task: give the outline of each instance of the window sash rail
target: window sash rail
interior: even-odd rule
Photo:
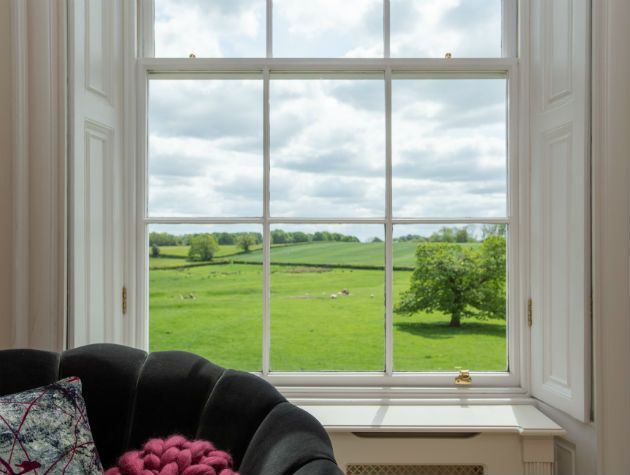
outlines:
[[[302,372],[280,372],[272,371],[266,375],[261,372],[254,372],[276,386],[288,387],[297,386],[305,386],[338,387],[351,386],[361,388],[368,392],[385,388],[399,387],[406,388],[423,386],[428,388],[433,387],[445,387],[454,386],[454,379],[457,373],[445,371],[429,372],[397,372],[390,374],[384,372],[333,372],[329,371],[317,372],[312,371]],[[503,387],[509,387],[516,391],[519,381],[517,375],[509,372],[480,372],[470,372],[474,382],[474,388]]]
[[[393,73],[402,72],[434,73],[438,79],[441,74],[461,74],[468,78],[501,78],[518,64],[518,58],[454,58],[450,59],[432,58],[372,58],[366,59],[358,58],[336,59],[268,58],[142,58],[137,61],[144,74],[172,73],[252,72],[262,74],[267,69],[272,73],[294,72],[303,73],[311,72],[316,73],[336,72],[383,73],[389,68]]]
[[[144,219],[144,224],[264,224],[266,220],[271,224],[380,224],[385,225],[389,223],[396,224],[504,224],[510,225],[512,220],[508,217],[493,218],[495,217],[437,218],[333,218],[307,218],[285,217],[165,217],[148,217]]]

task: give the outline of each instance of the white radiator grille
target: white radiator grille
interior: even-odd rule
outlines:
[[[348,464],[346,472],[347,475],[484,475],[484,468],[480,465],[383,465],[361,464]]]

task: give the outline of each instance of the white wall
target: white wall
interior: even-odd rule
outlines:
[[[591,423],[583,423],[562,412],[551,407],[543,403],[539,403],[538,408],[545,414],[561,426],[567,431],[567,435],[561,439],[556,439],[556,465],[557,475],[595,475],[597,472],[597,437],[595,425]]]
[[[0,349],[12,345],[12,326],[11,322],[12,302],[12,281],[11,277],[12,261],[12,188],[11,135],[12,131],[11,122],[11,106],[12,100],[11,89],[11,58],[10,1],[2,0],[0,4],[0,264]]]
[[[600,475],[628,474],[630,469],[630,380],[628,376],[628,363],[630,359],[630,95],[630,55],[627,48],[630,43],[630,2],[626,0],[593,0],[594,25],[593,30],[593,246],[594,258],[593,278],[594,288],[594,353],[595,417],[598,439],[598,466]]]

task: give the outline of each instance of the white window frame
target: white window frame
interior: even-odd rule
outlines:
[[[527,95],[518,84],[527,84],[525,70],[517,55],[517,0],[503,0],[503,58],[397,59],[389,58],[389,0],[384,0],[384,59],[298,59],[272,58],[272,0],[267,0],[266,58],[248,59],[196,58],[153,58],[153,0],[139,0],[138,7],[131,2],[126,5],[128,15],[140,21],[125,21],[128,97],[137,99],[126,101],[126,115],[135,126],[135,136],[127,140],[128,166],[129,238],[127,280],[135,300],[128,324],[128,343],[148,350],[148,227],[152,224],[255,224],[263,227],[263,370],[261,376],[291,395],[302,396],[393,397],[440,396],[447,395],[461,397],[462,391],[471,396],[521,397],[526,393],[528,342],[525,319],[526,299],[528,292],[528,246],[519,243],[524,241],[529,201],[527,175],[529,165],[526,146],[518,140],[527,133],[528,107],[518,107],[519,103],[526,104]],[[509,264],[507,338],[509,368],[507,372],[472,372],[474,387],[466,388],[454,386],[455,372],[393,372],[392,238],[393,224],[468,224],[507,224],[509,228],[507,256]],[[272,372],[269,365],[270,343],[269,271],[270,261],[270,226],[276,224],[383,224],[386,230],[385,273],[386,300],[385,305],[385,372]],[[269,85],[270,75],[277,72],[383,73],[385,86],[386,139],[386,216],[382,219],[341,219],[271,218],[269,211]],[[508,202],[506,218],[393,219],[391,207],[391,87],[392,75],[399,72],[416,74],[420,76],[503,77],[507,79],[507,156]],[[149,217],[147,207],[148,130],[147,125],[148,89],[149,78],[163,76],[175,78],[198,77],[198,73],[257,73],[263,77],[264,124],[264,208],[262,217],[250,218],[199,217],[195,218]],[[518,15],[520,35],[525,34],[523,15]]]

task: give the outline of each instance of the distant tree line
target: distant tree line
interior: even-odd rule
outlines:
[[[502,224],[487,224],[482,226],[480,239],[472,232],[470,226],[458,227],[443,227],[429,236],[424,236],[416,234],[410,234],[394,238],[394,241],[401,242],[458,243],[475,243],[485,241],[488,236],[495,236],[506,237],[506,226]]]
[[[213,237],[219,245],[237,245],[239,240],[243,235],[254,240],[254,244],[261,244],[263,239],[261,233],[252,233],[242,232],[230,233],[224,232],[204,233],[200,233],[176,235],[164,232],[151,232],[149,235],[149,243],[150,247],[157,246],[190,246],[193,238],[198,235],[203,234],[207,234]]]
[[[482,226],[480,237],[476,236],[472,231],[470,226],[458,227],[451,227],[445,226],[428,236],[424,236],[416,234],[410,234],[393,239],[397,242],[436,242],[459,243],[471,243],[482,242],[489,236],[506,237],[506,226],[501,224],[487,224]],[[261,233],[236,232],[235,233],[223,232],[187,234],[176,235],[165,232],[151,232],[149,236],[149,244],[152,249],[162,246],[190,246],[193,237],[199,234],[209,234],[215,239],[218,245],[237,245],[241,242],[246,242],[248,247],[262,244],[263,237]],[[313,242],[360,242],[359,238],[355,236],[325,231],[319,231],[312,233],[306,233],[301,231],[289,232],[280,229],[276,229],[271,232],[272,244],[287,244]],[[382,242],[382,238],[374,237],[370,242]]]
[[[301,231],[289,232],[280,229],[276,229],[271,232],[272,244],[288,244],[295,243],[318,242],[324,242],[328,241],[335,242],[360,242],[359,238],[355,236],[338,233],[333,233],[326,231],[318,231],[314,233],[306,233]]]
[[[175,235],[164,232],[151,232],[149,236],[149,244],[151,248],[163,246],[190,246],[194,237],[201,234],[206,234],[212,236],[218,245],[238,245],[242,247],[247,244],[248,249],[252,246],[262,244],[263,238],[261,233],[252,233],[240,232],[230,233],[226,232],[204,233]],[[326,231],[320,231],[313,233],[306,233],[301,231],[289,232],[280,229],[276,229],[271,232],[272,244],[287,244],[313,242],[323,242],[327,241],[336,242],[360,242],[359,238],[355,236],[338,233],[333,233]]]

